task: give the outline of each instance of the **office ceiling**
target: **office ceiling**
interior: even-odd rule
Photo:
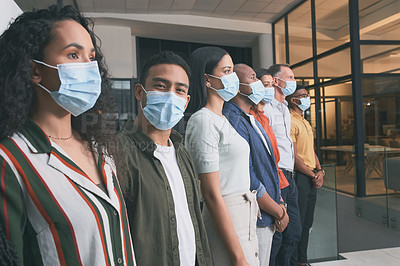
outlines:
[[[224,18],[260,22],[266,22],[271,23],[282,14],[302,0],[64,0],[63,3],[65,5],[69,4],[77,6],[80,11],[85,12],[111,13],[154,14],[175,14],[196,15],[209,17]],[[57,0],[14,0],[23,11],[35,8],[44,8],[50,5],[57,3]]]

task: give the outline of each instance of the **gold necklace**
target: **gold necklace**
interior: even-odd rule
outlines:
[[[56,140],[67,140],[71,139],[73,134],[72,134],[68,137],[55,137],[48,135],[49,138]]]

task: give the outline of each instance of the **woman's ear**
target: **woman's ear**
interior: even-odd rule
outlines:
[[[37,84],[41,82],[41,75],[40,68],[39,64],[32,61],[30,61],[31,69],[32,67],[32,72],[31,79],[32,83]]]
[[[205,78],[205,84],[206,88],[212,87],[211,86],[211,84],[209,76],[206,74],[204,74]]]

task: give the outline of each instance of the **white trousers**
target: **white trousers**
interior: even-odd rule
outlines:
[[[256,229],[259,247],[259,254],[260,266],[268,266],[269,264],[271,248],[272,246],[272,242],[273,236],[275,232],[275,226],[273,225],[269,227],[257,227],[257,229]]]
[[[248,192],[246,193],[233,194],[222,196],[225,202],[227,207],[237,235],[248,263],[252,266],[259,266],[258,251],[258,245],[256,229],[257,216],[259,212],[259,208],[256,199],[256,192]],[[207,233],[209,243],[214,265],[219,266],[231,266],[232,264],[228,251],[216,232],[213,220],[205,204],[203,207],[203,217]]]

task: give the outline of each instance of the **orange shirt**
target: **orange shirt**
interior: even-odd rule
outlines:
[[[269,119],[265,116],[263,111],[254,111],[253,106],[250,110],[250,114],[254,116],[256,120],[260,123],[266,132],[269,138],[272,145],[276,162],[277,169],[280,183],[280,189],[282,189],[288,186],[289,186],[289,184],[285,176],[278,166],[278,163],[280,159],[280,155],[277,144],[277,141],[273,131],[269,124]]]

